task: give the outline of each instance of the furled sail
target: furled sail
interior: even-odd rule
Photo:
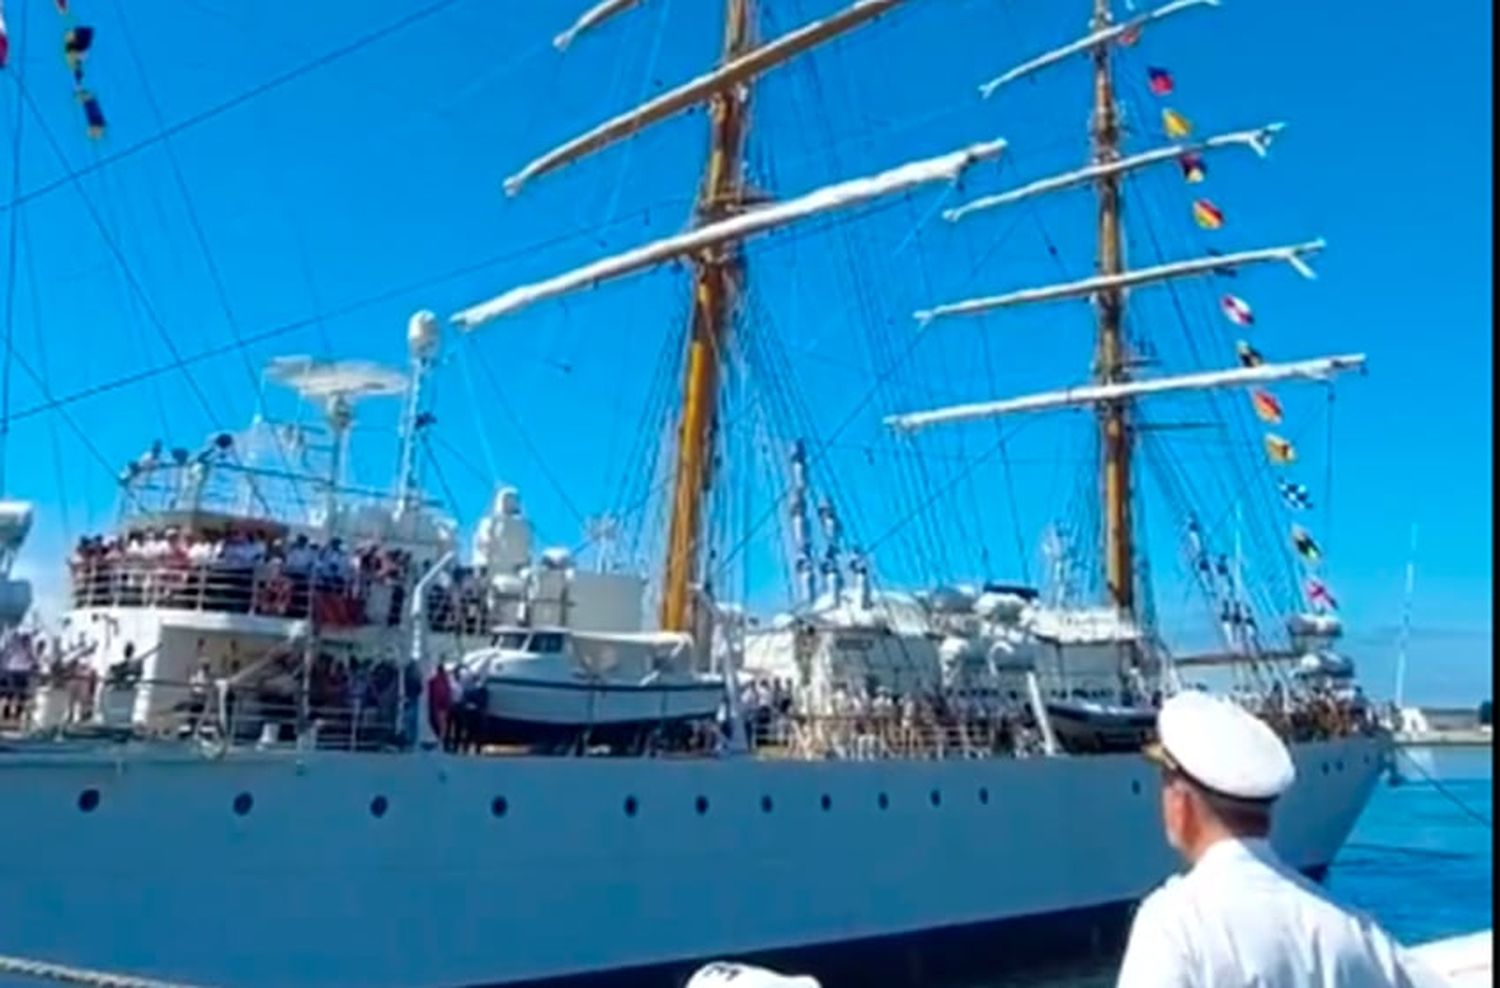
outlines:
[[[1176,0],[1170,3],[1116,25],[1095,31],[1077,40],[1036,57],[983,84],[979,89],[986,99],[1000,87],[1077,54],[1111,42],[1124,35],[1138,31],[1146,24],[1198,6],[1219,6],[1219,0]]]
[[[906,432],[934,425],[1019,413],[1080,406],[1174,392],[1228,388],[1292,379],[1325,380],[1335,373],[1364,367],[1364,354],[1351,354],[1300,361],[1198,373],[1148,380],[1082,386],[1006,400],[962,405],[928,411],[889,416],[883,420],[889,426]]]
[[[776,66],[821,43],[875,19],[905,0],[860,0],[843,11],[803,26],[724,64],[713,71],[700,76],[596,127],[535,159],[505,181],[505,189],[508,195],[515,195],[527,181],[568,164],[633,134],[657,122],[689,109]]]
[[[637,5],[641,0],[604,0],[586,11],[567,29],[554,37],[553,44],[557,50],[562,51],[568,48],[577,36],[613,16]]]
[[[957,221],[973,213],[1006,205],[1037,195],[1092,182],[1100,178],[1142,168],[1158,162],[1180,160],[1183,156],[1227,147],[1246,146],[1263,158],[1272,139],[1285,125],[1273,122],[1263,127],[1218,135],[1199,141],[1174,144],[1113,161],[1095,164],[1032,182],[1013,190],[980,198],[943,212],[943,218],[949,221]]]
[[[997,157],[1005,147],[1004,139],[975,144],[940,156],[906,164],[874,175],[830,185],[785,202],[756,209],[709,224],[592,263],[540,282],[519,287],[453,315],[452,321],[467,331],[533,303],[731,242],[737,242],[814,215],[855,206],[874,199],[933,182],[955,180],[969,165]]]
[[[1320,239],[1295,245],[1222,254],[1134,270],[1115,275],[1096,276],[1072,282],[955,302],[916,312],[914,317],[924,325],[939,317],[976,314],[1013,305],[1087,296],[1106,289],[1124,289],[1155,282],[1208,273],[1261,262],[1285,261],[1305,277],[1311,278],[1316,276],[1301,256],[1314,253],[1326,246]]]

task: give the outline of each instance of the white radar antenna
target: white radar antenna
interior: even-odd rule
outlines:
[[[397,396],[407,392],[408,378],[397,371],[368,361],[322,361],[307,356],[277,357],[267,364],[266,373],[269,378],[295,391],[305,400],[319,405],[327,420],[333,439],[324,524],[331,531],[336,514],[337,494],[344,481],[349,435],[354,418],[354,403],[367,398]]]

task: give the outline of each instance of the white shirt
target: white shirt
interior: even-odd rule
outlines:
[[[1241,988],[1434,988],[1446,982],[1414,963],[1396,943],[1367,917],[1343,909],[1329,901],[1315,885],[1281,863],[1265,840],[1222,840],[1207,850],[1188,874],[1170,879],[1143,902],[1136,916],[1117,984],[1118,988]]]

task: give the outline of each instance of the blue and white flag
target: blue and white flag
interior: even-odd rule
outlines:
[[[1304,485],[1283,480],[1278,482],[1278,489],[1283,499],[1290,507],[1300,510],[1310,509],[1312,505],[1310,494]]]

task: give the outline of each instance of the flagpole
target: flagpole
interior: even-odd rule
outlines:
[[[1412,601],[1414,590],[1418,527],[1414,521],[1410,530],[1409,554],[1405,572],[1405,586],[1402,621],[1397,654],[1395,693],[1394,701],[1397,708],[1398,719],[1404,704],[1404,697],[1407,661],[1411,622]]]

